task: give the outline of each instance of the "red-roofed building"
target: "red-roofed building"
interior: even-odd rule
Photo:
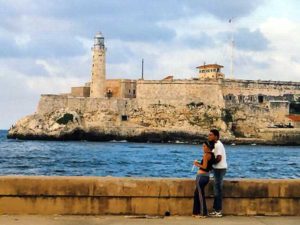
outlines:
[[[293,123],[294,127],[296,128],[300,128],[300,114],[291,114],[287,116]]]
[[[171,75],[168,76],[163,79],[164,80],[173,80],[174,77]]]

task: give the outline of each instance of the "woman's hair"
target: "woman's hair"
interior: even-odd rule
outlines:
[[[211,150],[213,150],[214,146],[214,144],[208,141],[205,141],[204,144]]]

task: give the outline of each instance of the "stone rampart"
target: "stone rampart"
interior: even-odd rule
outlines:
[[[255,95],[278,96],[282,96],[286,94],[300,94],[300,82],[295,82],[273,81],[251,80],[225,79],[222,83],[222,91],[224,95],[225,96],[230,94],[235,95]]]
[[[285,128],[264,128],[266,129],[261,129],[259,133],[259,137],[264,139],[266,143],[267,142],[271,142],[270,143],[282,145],[282,144],[291,145],[300,145],[300,128],[291,129]]]
[[[37,113],[41,114],[53,112],[53,111],[61,109],[66,107],[68,100],[68,96],[62,95],[56,95],[44,94],[46,95],[41,95],[38,105],[37,109]]]
[[[135,214],[164,215],[167,211],[173,215],[191,215],[193,200],[194,184],[194,180],[190,179],[168,178],[124,178],[102,177],[72,177],[6,176],[0,178],[0,210],[1,214],[78,214],[92,215],[115,214],[119,215],[126,214]],[[286,180],[238,179],[240,180],[226,180],[224,183],[224,214],[231,215],[300,215],[300,179]],[[213,195],[212,182],[207,186],[208,207],[211,208]]]
[[[197,103],[201,102],[206,105],[210,105],[219,107],[223,108],[224,104],[222,92],[221,87],[217,81],[188,80],[139,80],[137,83],[137,93],[136,97],[138,101],[139,105],[156,104],[158,103],[176,105],[184,105],[192,103],[192,102]]]
[[[105,98],[90,98],[76,97],[60,95],[42,95],[38,104],[37,113],[41,114],[50,113],[54,111],[64,109],[88,113],[91,112],[105,110],[110,110],[118,112],[124,107],[126,100],[122,99],[118,99],[112,98],[111,99]]]

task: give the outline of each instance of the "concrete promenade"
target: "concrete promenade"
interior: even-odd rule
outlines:
[[[251,217],[241,216],[226,216],[222,218],[209,218],[201,219],[190,217],[173,216],[157,219],[138,219],[128,218],[124,216],[61,216],[55,215],[51,216],[27,215],[0,215],[0,224],[3,225],[61,225],[122,225],[126,224],[127,225],[153,225],[162,225],[166,224],[179,225],[200,225],[198,224],[213,225],[217,224],[220,225],[237,225],[241,224],[246,225],[293,225],[299,224],[300,220],[300,217],[273,217],[255,216]]]

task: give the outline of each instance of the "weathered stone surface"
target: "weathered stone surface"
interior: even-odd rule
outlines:
[[[195,185],[194,180],[189,179],[161,178],[123,178],[101,177],[27,177],[17,176],[15,177],[0,177],[0,209],[2,213],[15,214],[133,214],[163,215],[166,211],[170,211],[172,215],[190,215],[193,201],[193,193]],[[224,183],[224,213],[235,215],[300,215],[300,193],[299,188],[300,180],[251,180],[244,179],[240,180],[226,180]],[[208,205],[211,207],[213,194],[212,185],[212,180],[207,188]]]
[[[248,140],[255,140],[259,143],[268,144],[300,144],[300,130],[292,127],[291,120],[287,117],[289,110],[289,102],[297,100],[300,93],[300,84],[295,82],[249,81],[224,79],[222,80],[173,80],[151,81],[137,80],[136,98],[91,98],[73,97],[69,95],[42,95],[39,103],[37,112],[33,115],[24,118],[18,121],[9,131],[9,138],[34,139],[70,140],[79,140],[83,139],[99,141],[116,140],[166,142],[197,142],[202,141],[212,127],[221,131],[223,141],[227,142],[248,143]],[[74,118],[67,123],[59,123],[60,119],[71,113]],[[284,126],[291,125],[290,128],[275,130],[269,127]]]

